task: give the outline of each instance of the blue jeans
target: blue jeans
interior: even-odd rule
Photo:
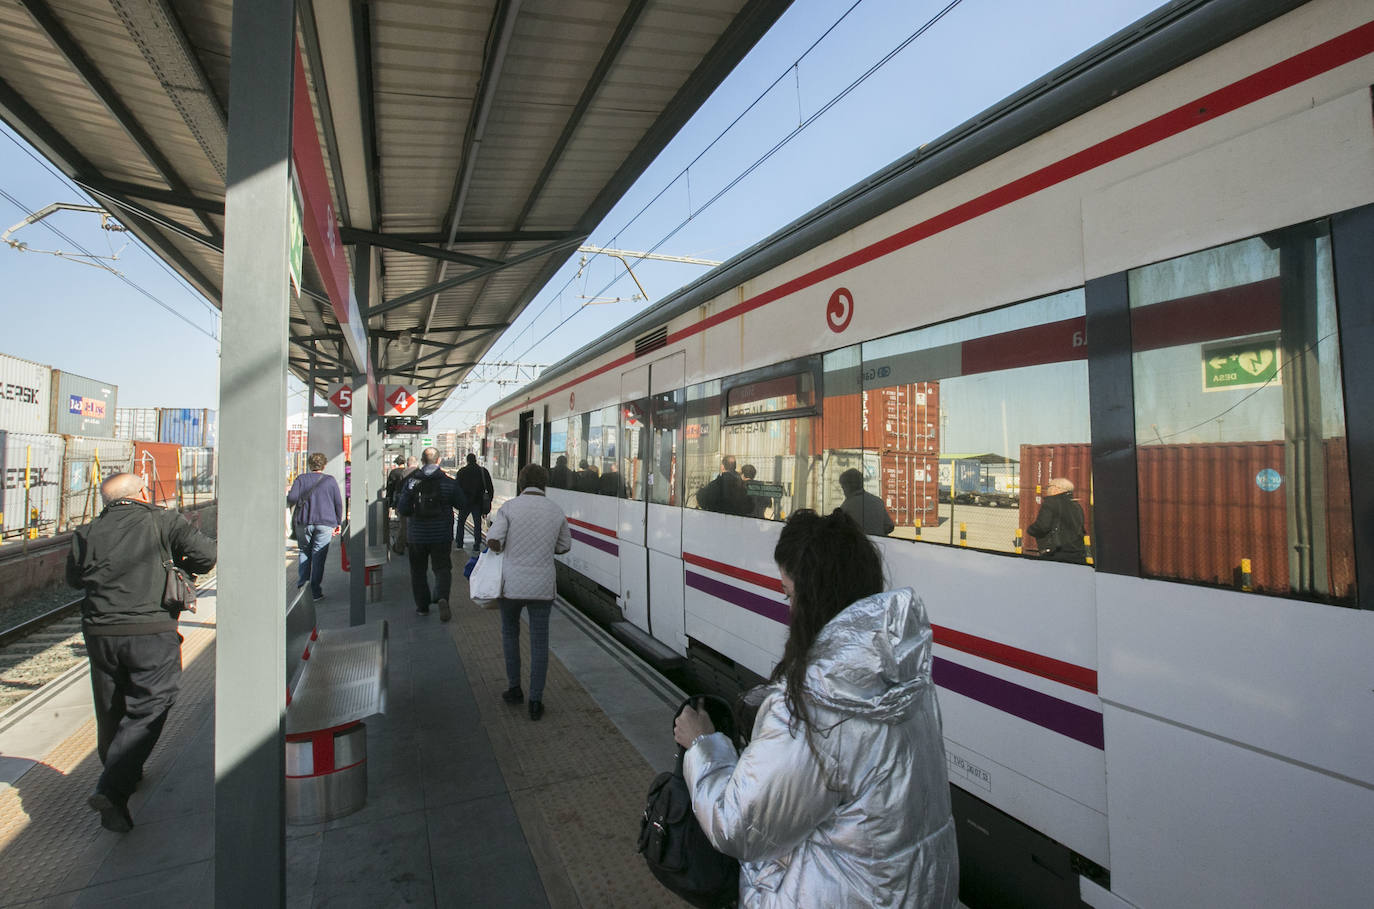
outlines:
[[[333,533],[333,525],[312,525],[304,527],[304,539],[299,542],[299,557],[298,588],[310,582],[312,595],[317,598],[323,595],[321,585],[329,547]]]
[[[552,600],[516,600],[502,598],[499,602],[502,621],[502,638],[508,687],[514,688],[520,685],[521,661],[519,642],[521,608],[529,608],[531,665],[530,670],[529,701],[541,701],[548,665],[548,634]]]

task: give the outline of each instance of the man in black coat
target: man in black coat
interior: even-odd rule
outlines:
[[[567,465],[567,455],[559,455],[555,461],[555,465],[550,471],[549,488],[567,489],[571,488],[572,482],[571,473]]]
[[[728,455],[722,458],[720,474],[697,493],[697,503],[701,509],[722,513],[745,516],[753,516],[754,506],[747,490],[746,484],[737,471],[737,462],[734,456]]]
[[[125,833],[134,825],[126,805],[143,773],[144,763],[155,746],[177,694],[182,667],[177,615],[161,605],[166,579],[163,551],[179,566],[193,574],[208,571],[217,562],[216,542],[193,528],[180,514],[145,503],[146,482],[139,476],[123,473],[111,476],[100,485],[104,509],[94,521],[75,531],[66,568],[67,584],[84,590],[83,631],[90,667],[98,734],[98,756],[105,767],[87,804],[100,813],[104,828]]]
[[[454,512],[464,510],[468,504],[457,481],[440,469],[437,449],[430,447],[422,451],[421,468],[406,477],[397,496],[397,512],[407,519],[407,551],[411,575],[412,591],[418,615],[429,615],[431,602],[437,604],[441,621],[446,622],[451,618],[450,597],[452,578],[452,556]],[[430,588],[427,572],[431,567],[435,576],[435,586]]]
[[[1035,521],[1027,529],[1027,533],[1036,538],[1037,548],[1042,558],[1069,563],[1083,564],[1086,560],[1086,550],[1084,544],[1084,514],[1082,508],[1073,498],[1074,484],[1066,478],[1058,477],[1050,480]]]
[[[466,466],[458,470],[456,477],[465,499],[465,506],[458,511],[457,526],[457,548],[464,548],[466,521],[470,515],[473,521],[474,535],[473,551],[480,552],[482,544],[481,518],[490,512],[494,491],[491,477],[487,469],[479,465],[475,454],[469,452],[466,456]]]

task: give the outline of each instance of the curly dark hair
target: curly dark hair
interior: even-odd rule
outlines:
[[[530,487],[534,487],[542,490],[546,489],[548,481],[548,471],[541,464],[531,462],[520,470],[517,479],[517,494]]]
[[[785,680],[785,698],[792,714],[793,732],[798,724],[809,725],[809,715],[802,696],[802,687],[812,645],[826,624],[851,604],[884,589],[883,561],[879,550],[853,519],[839,509],[824,517],[811,510],[803,509],[794,512],[786,522],[774,551],[774,562],[792,579],[794,588],[789,633],[782,657],[771,675],[771,681]]]

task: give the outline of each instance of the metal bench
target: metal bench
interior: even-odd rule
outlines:
[[[344,629],[317,629],[315,603],[303,586],[287,610],[286,812],[288,824],[320,823],[350,814],[365,805],[367,795],[366,728],[362,719],[386,711],[387,685],[388,624],[385,620]]]

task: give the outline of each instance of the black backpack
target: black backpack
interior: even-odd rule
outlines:
[[[441,519],[451,512],[451,505],[443,495],[441,479],[444,475],[440,469],[419,479],[411,491],[413,517],[422,520],[432,520]]]
[[[739,861],[717,851],[703,832],[692,810],[690,791],[683,775],[684,750],[678,747],[675,771],[661,773],[654,779],[647,796],[638,842],[638,850],[645,858],[651,873],[669,890],[699,909],[714,909],[733,905],[738,895]],[[734,739],[734,727],[730,705],[718,697],[705,696],[706,708],[717,730]],[[698,698],[690,698],[679,707],[676,715]]]

